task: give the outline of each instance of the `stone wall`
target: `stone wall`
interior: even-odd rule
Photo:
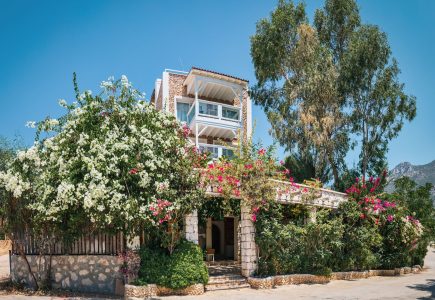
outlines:
[[[187,76],[188,75],[169,73],[169,99],[167,99],[168,103],[169,110],[171,113],[175,113],[175,96],[187,96],[186,89],[186,88],[183,84]]]
[[[192,213],[185,216],[185,229],[184,227],[185,234],[185,238],[189,241],[194,242],[192,243],[198,244],[198,214],[196,210],[192,212]]]
[[[52,287],[56,289],[62,289],[76,291],[106,293],[115,293],[115,289],[116,279],[121,279],[122,277],[119,271],[122,262],[117,256],[99,255],[57,255],[52,257],[52,267],[51,271]],[[14,255],[11,258],[11,265],[12,269],[11,278],[13,282],[20,283],[30,287],[34,284],[30,274],[28,274],[26,263],[20,256]],[[32,269],[38,280],[45,278],[47,263],[44,258],[36,255],[28,255],[27,258]]]
[[[255,239],[255,227],[251,219],[250,207],[242,204],[241,207],[241,267],[242,275],[246,277],[252,276],[252,275],[256,270],[257,265],[256,263],[257,257]]]

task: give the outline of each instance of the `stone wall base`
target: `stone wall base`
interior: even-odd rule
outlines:
[[[119,272],[122,262],[117,256],[101,255],[56,255],[52,256],[51,279],[51,284],[54,289],[60,289],[72,291],[106,293],[111,294],[115,293],[116,282],[122,278]],[[22,257],[15,255],[11,255],[11,278],[12,282],[19,283],[31,288],[34,284],[32,277],[28,272],[26,264]],[[41,283],[45,280],[49,256],[27,255],[27,259],[38,281]]]
[[[149,284],[144,286],[125,285],[125,299],[131,300],[144,299],[148,299],[149,297],[160,296],[178,295],[182,296],[189,295],[200,295],[204,293],[204,284],[195,284],[182,289],[173,289],[161,286],[154,284]]]
[[[258,289],[269,289],[277,286],[295,284],[322,284],[327,283],[331,280],[352,280],[366,278],[376,276],[398,276],[411,273],[420,273],[422,267],[418,266],[411,267],[398,268],[390,270],[376,270],[362,271],[340,272],[334,272],[329,276],[325,276],[306,274],[300,274],[280,275],[263,278],[248,277],[248,282],[251,286],[251,288]]]

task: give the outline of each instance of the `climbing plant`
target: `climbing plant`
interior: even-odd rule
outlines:
[[[288,193],[299,188],[298,185],[293,182],[293,178],[288,176],[290,171],[278,163],[274,155],[274,147],[263,148],[261,144],[254,144],[251,139],[246,140],[240,139],[240,143],[235,151],[235,156],[230,160],[225,158],[212,162],[202,171],[203,181],[204,185],[212,188],[226,203],[232,199],[240,199],[242,205],[250,207],[252,221],[256,221],[258,213],[261,209],[267,209],[270,202],[275,201],[278,193]],[[285,181],[290,183],[283,188],[274,180]]]

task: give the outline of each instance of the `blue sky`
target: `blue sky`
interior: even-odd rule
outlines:
[[[99,89],[99,83],[111,75],[118,77],[125,73],[136,87],[150,96],[155,78],[160,77],[164,68],[187,70],[193,65],[238,76],[256,82],[249,52],[250,47],[249,38],[255,31],[255,24],[258,19],[266,17],[276,5],[275,1],[107,1],[100,0],[50,1],[0,0],[0,135],[12,137],[16,134],[22,135],[28,145],[33,141],[34,130],[23,127],[27,120],[40,120],[49,115],[53,117],[61,115],[62,111],[56,102],[59,98],[73,101],[72,72],[77,72],[81,89],[90,89],[96,93]],[[402,70],[401,79],[406,85],[406,91],[416,96],[418,109],[416,118],[411,124],[406,124],[399,137],[391,142],[388,157],[390,168],[403,161],[408,161],[415,164],[424,164],[435,160],[435,1],[429,0],[400,1],[396,0],[373,1],[359,1],[363,22],[377,24],[388,34],[392,50]],[[260,107],[254,107],[252,116],[257,120],[256,137],[269,145],[272,141],[268,133],[269,124]],[[308,14],[311,20],[315,9],[323,5],[323,1],[306,1]],[[357,161],[357,153],[351,152],[347,159],[350,166]],[[281,148],[279,155],[284,156]]]

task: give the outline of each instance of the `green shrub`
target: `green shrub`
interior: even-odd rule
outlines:
[[[337,212],[337,217],[341,219],[344,231],[342,240],[343,246],[337,260],[335,269],[342,271],[363,270],[372,269],[378,267],[380,263],[380,255],[378,251],[382,244],[382,237],[379,232],[378,227],[372,222],[360,218],[361,213],[360,206],[354,201],[346,201],[340,205],[339,209]]]
[[[342,245],[341,240],[343,233],[343,227],[338,219],[327,220],[314,224],[309,224],[305,226],[299,226],[292,223],[283,224],[283,215],[281,209],[275,208],[275,216],[270,210],[261,215],[256,225],[257,230],[256,241],[260,251],[258,266],[257,275],[262,276],[276,275],[296,273],[309,273],[325,275],[329,275],[339,255]]]
[[[258,262],[258,266],[257,275],[262,276],[286,274],[299,272],[303,253],[301,251],[302,238],[304,234],[304,229],[292,224],[283,225],[276,219],[265,219],[262,223],[261,232],[257,231],[256,240],[258,246],[260,250],[260,256]]]
[[[302,247],[304,251],[301,268],[304,273],[309,273],[321,275],[330,275],[330,274],[335,266],[339,256],[342,246],[343,226],[340,219],[333,219],[323,223],[310,223],[305,226],[305,234],[303,242],[304,247]]]
[[[153,283],[163,286],[175,289],[183,288],[198,283],[206,284],[208,281],[208,271],[203,259],[202,251],[198,246],[191,242],[183,240],[175,249],[170,256],[166,249],[156,248],[144,248],[140,250],[141,258],[141,267],[139,273],[139,278],[135,284],[142,285]]]

